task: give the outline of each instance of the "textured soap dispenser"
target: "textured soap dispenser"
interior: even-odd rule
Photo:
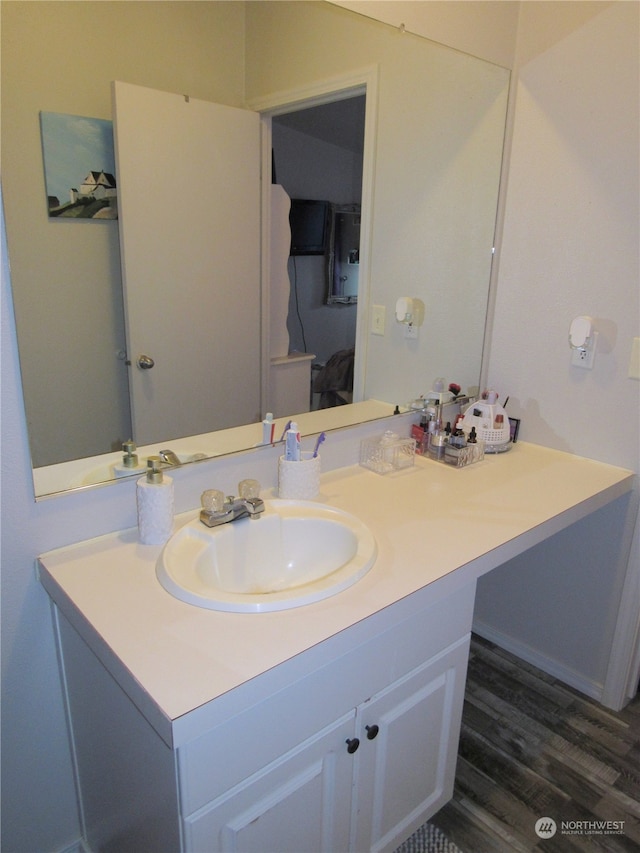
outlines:
[[[136,473],[142,473],[145,469],[144,465],[139,462],[139,458],[136,452],[136,445],[131,439],[122,444],[123,457],[121,462],[114,465],[114,472],[116,477],[130,476]]]
[[[159,456],[149,456],[147,462],[147,475],[138,480],[136,492],[139,539],[142,544],[157,545],[164,544],[173,532],[174,499],[173,482],[171,477],[163,476],[162,461]]]

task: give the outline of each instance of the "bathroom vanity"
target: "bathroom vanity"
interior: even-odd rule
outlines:
[[[295,851],[393,850],[452,795],[476,582],[479,576],[631,490],[630,471],[520,442],[511,451],[459,470],[420,457],[413,467],[383,477],[355,465],[323,474],[319,501],[358,516],[374,533],[379,551],[375,565],[358,583],[333,597],[291,610],[262,613],[231,613],[206,610],[175,599],[161,587],[154,573],[160,547],[138,545],[136,530],[110,535],[41,556],[40,577],[53,602],[86,844],[94,851]],[[195,512],[178,517],[176,526],[194,519]]]

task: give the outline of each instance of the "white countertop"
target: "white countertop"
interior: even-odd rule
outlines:
[[[257,614],[235,614],[206,610],[178,601],[163,589],[155,576],[155,563],[161,547],[138,545],[136,529],[106,536],[46,554],[40,558],[42,583],[58,606],[117,678],[120,670],[138,705],[171,722],[425,587],[444,587],[454,577],[467,583],[632,489],[631,471],[530,444],[518,443],[507,453],[485,457],[484,461],[459,470],[418,456],[414,467],[384,477],[355,465],[322,475],[320,501],[353,513],[371,528],[379,545],[377,563],[362,580],[333,598],[292,610]],[[195,511],[176,518],[176,526],[195,517]]]

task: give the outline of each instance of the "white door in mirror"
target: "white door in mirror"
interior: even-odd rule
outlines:
[[[134,363],[129,375],[134,440],[139,446],[167,441],[168,437],[207,433],[254,421],[259,410],[260,316],[260,118],[255,112],[117,81],[114,85],[115,137],[118,157],[118,184],[127,347]],[[233,370],[221,369],[233,352]],[[242,376],[242,393],[238,393],[237,378]]]

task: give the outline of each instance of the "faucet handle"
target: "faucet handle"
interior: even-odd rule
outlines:
[[[254,479],[244,479],[238,483],[238,496],[243,499],[258,498],[261,487],[260,483]]]
[[[201,502],[202,508],[208,512],[223,512],[225,500],[224,492],[216,489],[208,489],[203,492],[201,496]]]

